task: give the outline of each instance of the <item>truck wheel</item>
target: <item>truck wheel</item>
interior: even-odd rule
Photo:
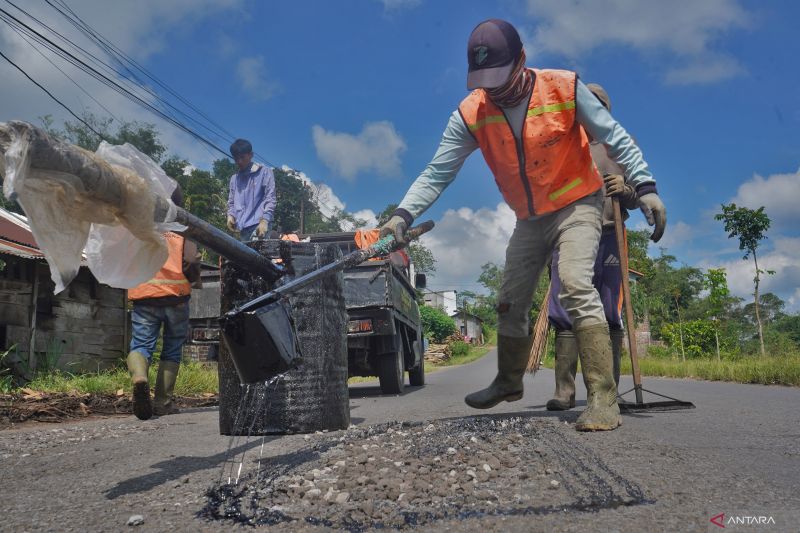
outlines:
[[[414,341],[414,347],[415,357],[419,355],[419,364],[414,368],[409,371],[409,383],[413,386],[423,386],[425,383],[424,358],[424,354],[420,353],[421,349],[419,341]]]
[[[402,347],[397,352],[393,353],[383,354],[379,360],[379,382],[382,393],[387,394],[399,394],[403,392],[404,388],[404,359]]]

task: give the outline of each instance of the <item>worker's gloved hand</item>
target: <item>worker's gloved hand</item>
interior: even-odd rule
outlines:
[[[625,181],[624,176],[617,174],[609,174],[603,177],[605,183],[606,189],[606,196],[610,197],[612,196],[619,195],[623,193],[625,189]]]
[[[640,208],[647,220],[649,225],[655,226],[654,230],[650,237],[653,242],[658,242],[663,235],[666,224],[666,210],[664,205],[656,193],[648,193],[643,195],[639,198]]]
[[[259,223],[255,231],[255,235],[260,239],[264,239],[267,234],[269,230],[269,222],[265,219],[262,218]]]
[[[402,217],[397,215],[393,215],[386,224],[380,227],[380,237],[384,237],[388,235],[394,235],[396,242],[399,247],[404,246],[408,243],[405,234],[408,228],[408,225]]]
[[[234,217],[232,215],[228,215],[227,218],[227,227],[229,231],[234,232],[236,231],[236,225],[235,227],[236,222]]]

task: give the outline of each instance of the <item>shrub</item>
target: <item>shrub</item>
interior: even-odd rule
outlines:
[[[449,345],[451,353],[451,357],[462,357],[468,354],[470,349],[470,345],[464,341],[460,340],[454,340]]]
[[[456,332],[456,325],[454,320],[450,317],[441,309],[427,306],[420,306],[420,312],[424,333],[426,337],[437,343],[442,343],[450,335]]]
[[[701,319],[684,322],[682,327],[683,333],[683,345],[687,358],[695,358],[716,352],[715,330],[713,325],[710,321]],[[663,326],[661,330],[662,337],[675,350],[680,351],[681,343],[681,332],[680,325],[676,323],[670,323]]]

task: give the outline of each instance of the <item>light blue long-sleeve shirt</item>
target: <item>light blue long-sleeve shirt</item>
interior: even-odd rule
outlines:
[[[416,218],[429,208],[444,190],[455,178],[467,157],[480,146],[469,131],[457,109],[451,116],[434,157],[411,186],[399,206]],[[655,181],[641,152],[625,129],[616,121],[588,88],[578,79],[576,91],[576,119],[593,139],[606,145],[609,157],[617,162],[625,171],[626,180],[635,187]],[[512,129],[518,137],[525,117],[524,110],[526,103],[522,102],[517,109],[505,109],[512,123]]]
[[[264,165],[253,163],[248,170],[239,172],[231,176],[229,186],[229,195],[227,207],[227,213],[235,218],[237,230],[240,230],[258,224],[262,218],[271,223],[276,203],[276,193],[274,176],[271,168]]]

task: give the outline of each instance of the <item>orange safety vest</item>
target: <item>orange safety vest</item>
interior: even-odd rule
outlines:
[[[518,143],[502,109],[495,105],[483,89],[475,90],[460,103],[459,111],[469,130],[475,138],[505,200],[514,211],[518,219],[554,212],[600,189],[603,182],[591,159],[588,136],[576,120],[576,73],[562,70],[534,70],[535,80],[522,131],[522,140]]]
[[[169,252],[168,259],[154,278],[128,291],[128,299],[133,300],[138,300],[171,296],[188,296],[191,292],[191,285],[183,272],[184,237],[172,232],[164,233]]]

